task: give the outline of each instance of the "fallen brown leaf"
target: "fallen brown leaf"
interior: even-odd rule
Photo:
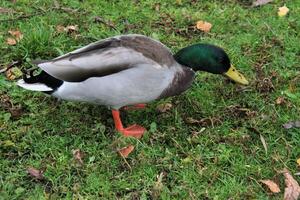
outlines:
[[[168,112],[166,111],[170,111],[173,106],[171,103],[165,103],[158,105],[156,109],[160,112],[163,113]]]
[[[270,190],[272,193],[278,193],[280,192],[280,188],[279,187],[274,181],[270,180],[260,180],[260,182],[261,182],[267,186]]]
[[[13,80],[17,77],[12,73],[11,69],[10,69],[6,71],[6,76],[8,80]]]
[[[286,186],[284,194],[284,200],[297,200],[300,194],[300,187],[297,181],[295,180],[287,169],[285,169],[283,170],[283,174],[285,177],[285,182]]]
[[[82,160],[84,156],[80,149],[76,149],[72,151],[74,159],[81,164],[83,164],[83,160]]]
[[[66,31],[69,33],[76,32],[78,31],[78,25],[70,25],[66,27]]]
[[[18,78],[22,76],[22,73],[20,69],[16,67],[12,67],[12,68],[7,69],[5,74],[6,74],[7,79],[10,80],[16,80],[14,79]]]
[[[278,97],[276,100],[276,104],[278,105],[282,105],[286,103],[286,101],[285,97]]]
[[[27,170],[28,174],[33,178],[37,179],[38,180],[43,180],[44,178],[44,174],[43,176],[44,170],[39,170],[33,167],[28,167]]]
[[[56,27],[56,31],[59,33],[63,33],[64,32],[69,33],[73,33],[78,31],[78,25],[69,25],[65,27],[61,25],[57,25]]]
[[[212,27],[212,24],[208,22],[200,20],[196,22],[196,27],[197,29],[202,31],[206,33],[210,31]]]
[[[253,2],[252,7],[256,7],[264,5],[273,1],[274,0],[257,0]]]
[[[295,128],[300,128],[300,121],[291,121],[289,122],[288,122],[284,124],[283,123],[283,127],[286,129]]]
[[[17,43],[17,41],[13,38],[7,38],[6,40],[6,44],[10,45],[13,46],[11,45],[16,45]]]
[[[278,9],[278,16],[281,17],[286,16],[289,11],[289,10],[290,9],[285,6],[281,7]]]
[[[125,158],[127,158],[130,153],[134,150],[134,146],[132,145],[127,146],[129,147],[125,147],[121,149],[118,151],[121,156]]]
[[[23,38],[23,34],[18,30],[9,30],[8,32],[11,36],[15,36],[13,37],[18,41],[19,41]]]

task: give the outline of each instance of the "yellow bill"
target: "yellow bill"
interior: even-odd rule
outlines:
[[[248,85],[249,83],[243,75],[236,70],[234,66],[231,65],[231,67],[229,69],[224,75],[230,79],[236,82],[237,83],[244,85]]]

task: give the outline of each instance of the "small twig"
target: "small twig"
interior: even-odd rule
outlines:
[[[128,167],[130,170],[131,171],[132,171],[132,167],[130,165],[127,161],[125,157],[123,156],[121,156],[123,159],[125,163]]]
[[[240,92],[253,91],[252,87],[248,86],[250,87],[240,87],[236,89],[236,92]]]
[[[95,22],[101,23],[115,30],[116,31],[118,31],[115,26],[110,23],[106,21],[102,18],[98,16],[97,15],[94,19]]]
[[[262,188],[263,188],[261,184],[254,178],[250,176],[248,177],[256,183],[256,184]]]
[[[79,12],[78,9],[74,9],[66,7],[60,7],[56,9],[61,10],[65,12],[76,13],[74,12]],[[85,12],[84,11],[84,13],[85,13]]]

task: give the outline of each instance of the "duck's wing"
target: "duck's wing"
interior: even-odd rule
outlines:
[[[173,65],[175,61],[170,50],[163,44],[155,40],[142,35],[124,35],[122,36],[113,37],[93,43],[72,52],[56,58],[52,60],[36,63],[40,68],[56,78],[71,82],[78,82],[91,77],[99,77],[113,74],[130,68],[144,64],[151,64],[151,66],[159,68],[164,67],[169,67]]]

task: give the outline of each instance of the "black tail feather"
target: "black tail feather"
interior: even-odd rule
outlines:
[[[42,83],[46,85],[54,90],[55,90],[63,84],[63,81],[55,78],[44,71],[41,71],[41,73],[37,75],[35,75],[33,74],[35,70],[33,70],[29,72],[29,77],[27,77],[27,75],[22,76],[25,83]]]

